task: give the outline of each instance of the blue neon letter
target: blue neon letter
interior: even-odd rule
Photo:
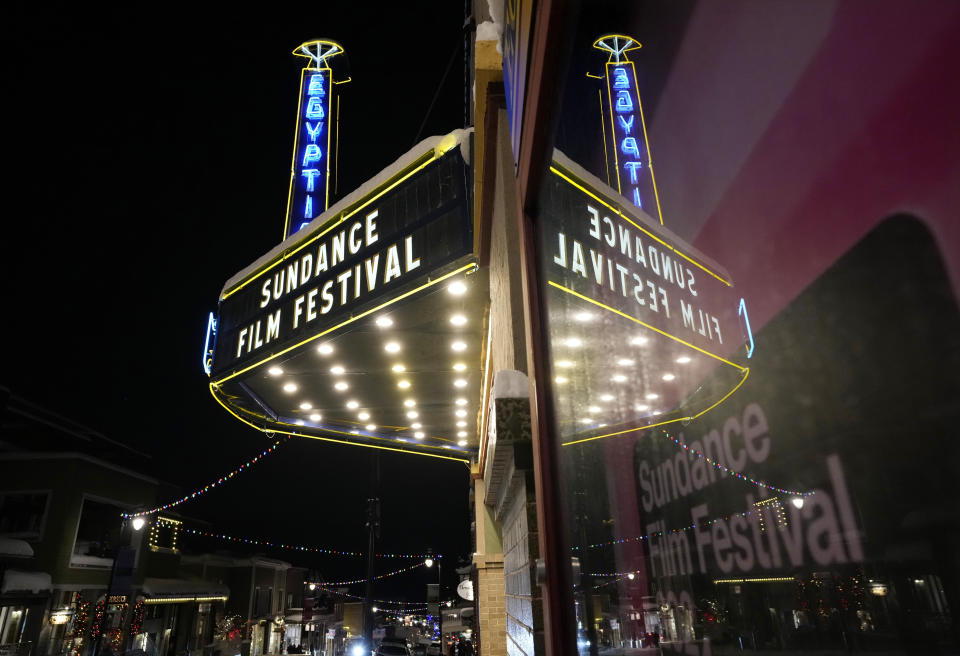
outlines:
[[[310,80],[308,90],[308,95],[313,96],[324,96],[325,94],[323,74],[315,74],[310,77]]]
[[[624,168],[629,172],[630,176],[630,182],[635,185],[638,181],[637,170],[638,169],[642,168],[642,162],[638,161],[628,161],[624,163]]]
[[[636,187],[634,187],[633,192],[633,196],[634,202],[636,206],[642,209],[642,204],[641,199],[639,193],[639,189]]]
[[[624,154],[629,154],[639,159],[640,155],[637,143],[635,137],[625,137],[621,144],[621,149]]]
[[[319,176],[321,172],[317,169],[312,168],[302,170],[301,175],[307,177],[306,190],[308,192],[315,192],[315,179]]]
[[[614,68],[614,83],[613,87],[616,89],[629,89],[629,81],[626,72],[624,68]]]
[[[313,214],[312,201],[312,196],[307,195],[305,200],[304,217],[306,219],[311,219]]]
[[[314,120],[322,120],[325,115],[321,98],[317,96],[310,96],[306,110],[306,118]],[[618,100],[618,107],[619,105],[619,98]]]
[[[322,155],[321,149],[315,144],[308,144],[305,149],[302,162],[302,166],[305,167],[314,162],[319,162]]]
[[[621,126],[627,134],[631,133],[634,122],[635,116],[631,114],[632,115],[628,115],[629,121],[622,115],[618,115],[618,119]]]
[[[633,111],[634,107],[629,92],[624,90],[617,91],[616,108],[616,112],[626,112]]]
[[[323,126],[323,122],[317,122],[314,127],[308,120],[306,123],[306,129],[310,137],[310,140],[315,143],[322,130]]]

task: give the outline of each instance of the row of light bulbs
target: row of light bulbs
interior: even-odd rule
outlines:
[[[466,416],[468,412],[463,408],[468,402],[463,398],[457,398],[456,403],[459,408],[455,411],[457,428],[458,446],[467,446]],[[458,280],[447,286],[447,292],[454,296],[462,296],[467,290],[466,284]],[[407,418],[416,420],[419,416],[414,399],[408,398],[404,402]],[[392,339],[383,346],[386,353],[395,354],[402,352],[402,344]],[[381,315],[374,320],[376,327],[383,329],[393,326],[393,321],[388,315]],[[453,326],[460,327],[468,323],[467,316],[457,312],[448,319]],[[421,423],[414,420],[409,427],[414,430],[413,436],[417,441],[425,438]],[[467,342],[458,339],[450,343],[451,350],[460,354],[468,349]],[[317,352],[324,357],[334,354],[333,345],[324,342],[317,347]],[[338,380],[333,386],[336,392],[346,392],[350,386],[345,380]],[[331,367],[329,371],[335,376],[343,376],[346,372],[345,366],[338,364]],[[286,382],[282,388],[288,394],[295,394],[299,389],[295,382]],[[282,376],[285,372],[282,367],[274,365],[268,369],[268,374],[274,377]],[[454,378],[453,386],[461,390],[469,385],[467,378]],[[412,385],[409,380],[403,378],[397,382],[397,388],[408,391]],[[406,367],[401,363],[394,363],[390,370],[399,374],[406,372]],[[348,410],[358,410],[361,404],[356,400],[348,400],[345,405]],[[466,371],[467,365],[461,362],[455,362],[452,367],[455,372],[460,373]],[[304,400],[299,404],[299,408],[304,411],[314,410],[312,402]],[[356,415],[360,421],[370,421],[370,412],[361,411]],[[322,421],[322,414],[314,412],[309,415],[310,421],[317,422]],[[363,427],[368,431],[373,431],[377,428],[376,424],[368,423]],[[305,425],[304,420],[297,420],[298,425]],[[400,437],[396,440],[407,442],[405,438]],[[351,433],[360,434],[357,429]]]
[[[561,344],[571,348],[578,348],[583,345],[583,339],[573,336],[560,341]],[[630,339],[630,344],[634,346],[644,346],[650,342],[646,336],[636,336]],[[573,369],[576,365],[572,360],[558,360],[554,365],[560,369]],[[575,319],[581,322],[593,321],[593,315],[586,312],[580,312],[574,315]],[[635,365],[635,360],[628,358],[619,358],[616,363],[619,367],[631,367]],[[616,373],[611,376],[611,381],[617,383],[625,383],[629,380],[627,376],[621,373]],[[650,404],[640,403],[635,406],[636,412],[646,412],[651,411]],[[675,363],[683,365],[688,364],[693,360],[688,356],[681,356],[675,359]],[[676,379],[676,374],[667,371],[661,377],[663,381],[670,382]],[[600,400],[607,402],[615,400],[614,394],[604,393],[599,396]],[[559,375],[555,377],[555,382],[560,385],[570,382],[566,376]],[[651,392],[645,395],[646,401],[654,401],[660,398],[658,394]],[[592,414],[602,412],[602,408],[596,405],[588,406],[588,412]],[[596,421],[591,418],[581,418],[578,423],[585,424],[592,424]],[[662,413],[661,411],[655,410],[650,413],[654,415]],[[603,427],[607,424],[599,424],[598,427]]]

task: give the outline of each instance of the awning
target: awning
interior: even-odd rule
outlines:
[[[150,604],[226,601],[229,597],[229,588],[224,585],[202,580],[146,578],[141,591],[146,596],[145,603]]]
[[[52,590],[52,580],[49,573],[37,571],[23,571],[10,569],[3,572],[2,584],[0,587],[0,593],[19,592],[25,592],[38,593]]]
[[[421,142],[403,157],[233,278],[223,287],[218,312],[215,345],[211,354],[211,392],[218,402],[238,419],[259,430],[465,461],[476,455],[488,336],[486,272],[477,270],[470,202],[472,179],[468,163],[469,133],[460,131]]]

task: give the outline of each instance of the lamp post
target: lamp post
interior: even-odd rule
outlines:
[[[442,611],[442,588],[441,565],[439,556],[435,559],[429,555],[433,552],[428,551],[428,556],[424,561],[425,567],[432,568],[436,563],[438,575],[438,592],[437,615],[438,629],[440,641],[441,654],[444,654],[443,628]]]

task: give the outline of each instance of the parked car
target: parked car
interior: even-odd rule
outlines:
[[[411,656],[410,652],[405,644],[391,643],[383,643],[382,641],[376,652],[376,656]]]

